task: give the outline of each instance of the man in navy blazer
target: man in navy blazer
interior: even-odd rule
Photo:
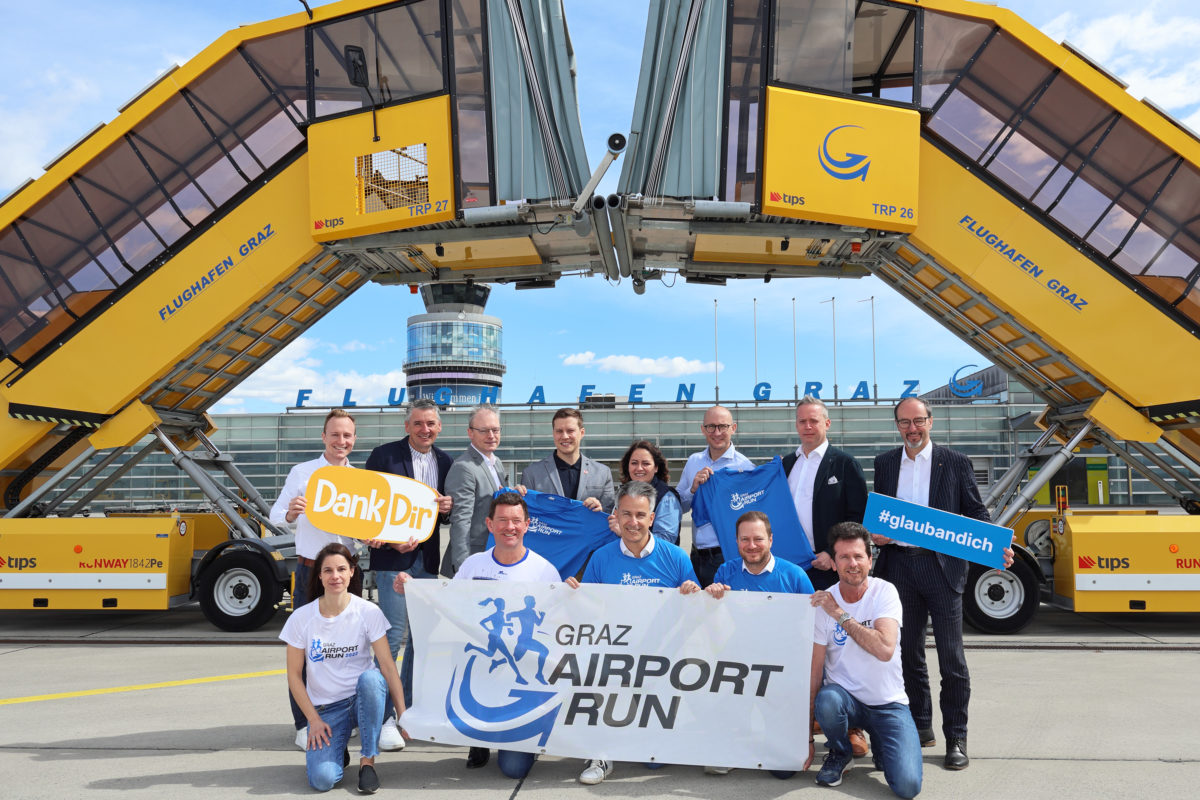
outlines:
[[[596,511],[614,512],[615,491],[610,468],[583,455],[579,449],[585,433],[581,412],[574,408],[560,408],[553,416],[551,425],[556,450],[545,458],[531,464],[522,472],[519,490],[531,489],[582,501],[589,508]]]
[[[454,459],[434,445],[442,428],[437,405],[427,398],[419,398],[410,405],[405,422],[406,438],[375,447],[366,461],[365,469],[398,475],[418,480],[437,490],[441,515],[430,538],[421,544],[371,542],[370,569],[375,572],[380,607],[391,624],[387,637],[393,659],[397,656],[401,645],[406,646],[401,675],[406,708],[412,706],[413,647],[409,636],[405,597],[392,589],[397,573],[403,571],[415,578],[436,578],[440,555],[440,526],[447,522],[453,499],[445,494],[445,482]],[[385,724],[381,738],[382,749],[400,749],[404,741]]]
[[[941,676],[940,707],[946,746],[945,768],[955,770],[964,769],[969,763],[966,750],[967,711],[970,695],[970,681],[962,640],[962,605],[968,565],[965,560],[875,535],[873,541],[881,546],[874,573],[896,585],[903,607],[901,650],[904,679],[910,707],[923,746],[934,746],[931,696],[925,654],[926,622],[931,616]],[[877,456],[874,462],[874,491],[881,494],[990,523],[990,518],[979,494],[970,459],[961,453],[932,443],[929,436],[933,425],[931,408],[920,398],[906,398],[896,405],[893,415],[904,445]]]
[[[795,452],[783,455],[782,462],[799,518],[814,553],[814,561],[806,573],[816,590],[826,589],[838,582],[827,534],[832,525],[847,521],[861,523],[867,500],[866,481],[860,465],[852,456],[828,444],[827,433],[831,424],[826,405],[820,399],[807,395],[799,401],[796,410],[796,427],[801,443]]]

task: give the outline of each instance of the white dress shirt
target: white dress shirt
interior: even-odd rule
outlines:
[[[494,454],[488,455],[483,453],[472,444],[468,445],[479,454],[489,469],[495,482],[497,490],[504,488],[504,484],[501,480],[496,465],[496,458]]]
[[[932,447],[932,442],[927,442],[924,448],[916,454],[915,458],[909,456],[907,449],[902,448],[896,496],[898,499],[924,506],[929,506]],[[899,541],[893,543],[903,546],[913,546]]]
[[[811,547],[815,551],[815,541],[813,532],[812,511],[815,481],[822,459],[829,446],[827,439],[806,456],[802,447],[796,449],[797,460],[788,476],[787,480],[801,525]]]
[[[289,472],[279,496],[273,505],[269,517],[271,522],[284,526],[289,525],[286,518],[289,504],[293,498],[304,495],[309,480],[313,473],[323,466],[349,466],[348,462],[344,464],[333,464],[326,460],[323,453],[315,459],[295,465]],[[294,523],[296,552],[298,556],[312,560],[324,546],[334,543],[342,543],[353,553],[358,540],[327,532],[316,527],[308,521],[306,514],[300,513]]]
[[[432,449],[425,453],[416,450],[410,445],[411,460],[413,465],[413,473],[414,479],[432,488],[437,491],[439,478],[436,459]]]
[[[644,546],[639,555],[634,555],[626,546],[623,539],[618,539],[621,552],[625,555],[630,557],[639,559],[648,557],[654,550],[656,537],[651,535],[646,545]]]

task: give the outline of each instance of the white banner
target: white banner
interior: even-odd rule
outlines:
[[[420,580],[407,584],[408,607],[415,646],[414,706],[403,715],[402,726],[416,739],[582,758],[788,770],[800,770],[807,754],[813,615],[808,596],[734,591],[717,601],[703,593],[682,597],[677,590],[586,584],[576,591],[561,584]]]

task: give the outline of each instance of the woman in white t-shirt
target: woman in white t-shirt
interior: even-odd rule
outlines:
[[[361,734],[361,754],[358,784],[359,792],[374,793],[380,786],[373,764],[378,751],[378,741],[389,693],[403,714],[403,690],[385,635],[390,625],[378,607],[352,592],[352,583],[361,584],[361,573],[356,567],[356,559],[344,545],[337,543],[325,546],[314,560],[307,594],[313,600],[292,613],[279,637],[287,643],[287,674],[290,691],[308,721],[306,768],[309,784],[318,791],[327,791],[339,782],[349,761],[347,743],[355,725]],[[301,677],[305,665],[307,680]]]

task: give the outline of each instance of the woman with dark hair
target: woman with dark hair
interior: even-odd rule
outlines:
[[[335,543],[324,546],[314,560],[307,592],[312,600],[292,613],[279,637],[287,643],[287,675],[290,691],[307,720],[306,772],[311,787],[326,792],[340,781],[350,760],[347,744],[354,726],[359,728],[361,739],[358,791],[365,793],[377,792],[380,783],[373,767],[389,691],[399,713],[403,713],[403,689],[385,636],[390,625],[378,607],[360,597],[362,576],[355,557],[343,544]]]
[[[669,483],[670,477],[666,459],[654,443],[644,440],[639,440],[632,443],[621,459],[621,474],[622,482],[633,480],[649,483],[656,491],[655,517],[651,530],[652,534],[672,544],[678,544],[682,512],[679,496]],[[617,533],[615,516],[609,516],[610,527]]]

